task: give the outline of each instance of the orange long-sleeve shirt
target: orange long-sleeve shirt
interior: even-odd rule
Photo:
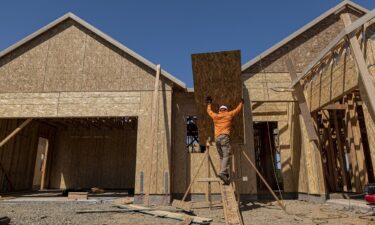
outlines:
[[[243,106],[243,105],[242,101],[234,110],[230,111],[223,111],[225,112],[220,111],[217,113],[213,112],[211,108],[211,104],[207,104],[207,112],[212,119],[213,119],[215,131],[215,138],[222,134],[225,134],[230,135],[231,131],[231,126],[233,118],[240,112]]]

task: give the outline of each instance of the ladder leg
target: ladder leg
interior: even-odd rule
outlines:
[[[211,182],[207,182],[206,197],[206,201],[207,201],[209,205],[209,209],[211,210],[212,209],[212,205],[211,190]],[[210,164],[209,146],[208,144],[206,149],[207,155],[207,177],[209,178],[211,177]]]
[[[183,197],[182,201],[185,201],[186,198],[192,186],[192,185],[194,182],[202,166],[205,161],[205,160],[208,155],[208,151],[206,151],[204,157],[202,159],[196,172],[187,189]]]

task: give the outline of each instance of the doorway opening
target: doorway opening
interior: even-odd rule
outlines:
[[[264,177],[273,190],[282,190],[283,186],[283,182],[282,178],[281,169],[280,154],[278,141],[278,133],[277,122],[266,121],[268,122],[254,122],[254,136],[255,154],[256,164],[257,168]],[[266,187],[261,180],[257,179],[257,188],[260,192],[267,191]]]

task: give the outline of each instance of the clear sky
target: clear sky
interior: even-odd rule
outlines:
[[[240,49],[242,53],[242,63],[245,63],[330,8],[337,4],[342,0],[187,0],[183,1],[175,0],[23,0],[2,0],[0,7],[0,50],[4,49],[68,12],[72,12],[97,28],[154,63],[161,64],[163,68],[192,87],[191,53]],[[355,0],[355,2],[371,10],[375,8],[375,0]]]

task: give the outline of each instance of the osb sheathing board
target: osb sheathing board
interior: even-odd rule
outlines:
[[[170,192],[170,179],[171,157],[172,129],[171,121],[172,93],[169,91],[159,93],[159,116],[157,126],[157,142],[156,146],[158,154],[156,160],[156,168],[151,176],[153,178],[150,185],[147,179],[146,170],[149,160],[148,154],[151,152],[151,138],[152,132],[150,128],[151,124],[151,112],[150,108],[153,92],[143,92],[141,95],[141,103],[138,116],[137,152],[136,167],[136,193],[140,193],[141,189],[141,173],[143,173],[143,191],[147,190],[145,186],[150,187],[150,194],[164,194]]]
[[[254,74],[243,74],[244,84],[248,90],[250,94],[252,101],[291,101],[295,100],[291,92],[277,92],[272,90],[271,88],[276,87],[287,87],[291,84],[291,79],[289,73],[285,73],[267,72],[262,71]]]
[[[174,123],[173,142],[174,143],[172,152],[173,158],[173,193],[184,193],[196,171],[199,164],[204,155],[203,153],[188,153],[186,146],[186,116],[195,116],[197,112],[194,97],[194,93],[174,92],[174,103],[173,108],[174,116],[173,125]],[[232,146],[236,154],[235,156],[238,167],[236,171],[239,171],[239,176],[244,176],[248,177],[248,182],[240,182],[240,186],[239,190],[241,194],[256,194],[256,176],[254,171],[244,157],[239,153],[238,146]],[[194,183],[191,192],[194,193],[205,193],[206,189],[206,183]],[[216,146],[210,146],[210,153],[218,172],[219,161]],[[205,162],[198,177],[203,178],[207,176],[207,166]],[[250,147],[245,149],[248,155],[253,159],[253,148]],[[220,189],[215,185],[213,185],[213,192],[218,193]],[[215,176],[212,170],[211,171],[211,176]],[[247,146],[251,146],[249,142]]]
[[[316,149],[314,149],[313,145],[309,140],[304,122],[303,121],[302,115],[299,115],[301,131],[301,145],[300,164],[298,192],[313,194],[325,194],[320,192],[320,188],[321,182],[325,181],[320,177],[318,172],[319,170],[319,166],[320,165],[316,164],[321,162],[319,158],[317,158],[319,154],[317,154]]]
[[[150,134],[151,116],[149,111],[154,87],[155,71],[149,68],[127,54],[118,49],[73,21],[67,20],[26,44],[0,59],[0,90],[1,94],[0,117],[77,117],[138,116],[137,150],[139,154],[136,160],[136,193],[141,193],[140,182],[141,173],[145,171],[144,166],[147,161],[146,157],[150,147]],[[160,108],[158,134],[158,155],[157,166],[150,194],[169,192],[171,126],[171,83],[161,76],[159,100]],[[148,181],[144,175],[143,185],[148,185]]]
[[[375,171],[375,134],[375,122],[375,118],[371,117],[367,106],[365,102],[364,101],[362,105],[365,119],[366,129],[368,135],[367,136],[370,148],[370,152],[373,164],[373,168]],[[366,30],[366,41],[367,39],[366,47],[367,45],[366,52],[367,57],[366,61],[367,61],[369,65],[374,64],[375,64],[375,39],[370,37],[374,36],[375,32],[375,19],[374,19],[370,21]],[[375,66],[370,66],[369,70],[372,76],[374,84],[375,86]]]
[[[252,105],[252,110],[253,120],[256,121],[287,121],[288,115],[288,102],[253,102]]]
[[[73,117],[109,116],[134,116],[139,114],[140,106],[140,100],[142,93],[146,93],[150,91],[139,92],[72,92],[50,93],[0,93],[0,117]]]
[[[205,145],[207,141],[214,141],[214,128],[212,120],[207,113],[207,108],[205,98],[210,95],[213,99],[212,109],[214,112],[218,112],[219,106],[224,105],[228,106],[229,110],[233,110],[241,100],[242,96],[241,67],[241,58],[240,51],[224,51],[226,52],[205,53],[192,55],[192,63],[194,82],[194,91],[197,108],[199,138],[200,144]],[[232,143],[244,143],[243,130],[243,117],[241,113],[233,119],[231,138]]]
[[[281,167],[284,189],[285,192],[296,192],[298,187],[298,182],[299,161],[298,163],[299,157],[295,151],[300,151],[300,130],[298,116],[299,112],[296,103],[292,102],[252,102],[253,121],[259,122],[272,121],[276,121],[279,132],[279,143],[281,158]]]
[[[60,189],[71,188],[85,188],[98,187],[108,189],[119,189],[134,188],[135,182],[135,173],[137,130],[129,128],[122,129],[96,128],[76,128],[72,126],[65,129],[59,129],[56,136],[56,143],[53,151],[51,179],[50,188],[56,188]]]
[[[349,48],[341,50],[338,54],[338,57],[333,57],[328,63],[323,65],[322,67],[317,73],[313,74],[313,78],[306,84],[305,88],[308,104],[310,108],[310,111],[314,111],[336,100],[341,98],[344,94],[349,92],[358,86],[358,74],[355,62]]]
[[[18,134],[7,143],[0,149],[0,162],[9,177],[14,188],[15,189],[11,191],[31,190],[35,163],[38,140],[38,125],[33,122],[27,126]],[[10,120],[0,119],[0,139],[2,140],[21,124],[25,120],[18,120],[14,119]],[[10,190],[3,190],[5,179],[2,172],[0,172],[0,192],[9,191]]]
[[[126,91],[153,90],[155,71],[130,56],[84,28],[72,20],[67,20],[1,58],[0,61],[0,92],[4,93],[9,92],[70,92],[75,91],[79,92],[86,91]],[[160,89],[171,89],[168,85],[159,85]],[[165,82],[163,76],[161,82]]]

